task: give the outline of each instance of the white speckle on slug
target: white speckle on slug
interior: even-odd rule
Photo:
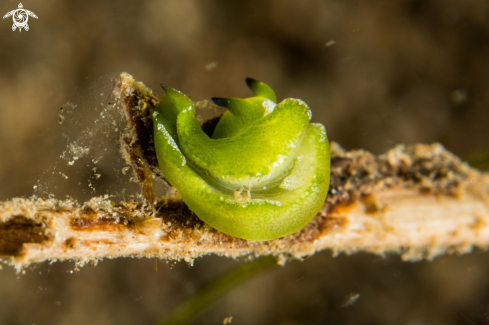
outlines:
[[[183,110],[182,113],[184,113],[192,111],[193,107],[192,105],[188,107],[188,108]]]
[[[171,135],[170,135],[166,129],[163,124],[159,123],[157,127],[158,130],[162,132],[169,145],[175,150],[179,152],[182,159],[182,166],[185,166],[186,164],[186,160],[182,153],[181,152],[178,146]]]
[[[290,100],[297,103],[302,106],[308,107],[308,106],[303,100],[294,98],[289,98],[289,100]]]
[[[268,199],[266,200],[262,200],[265,202],[279,206],[282,206],[282,202],[276,200],[272,200]]]
[[[305,110],[306,108],[306,114],[307,114],[309,119],[313,118],[312,117],[312,112],[309,107],[304,101],[300,99],[290,98],[290,100],[297,103],[303,107]]]
[[[325,127],[323,126],[320,131],[320,133],[319,142],[323,142],[327,141],[327,135]]]
[[[274,108],[276,107],[276,103],[268,99],[263,101],[262,105],[265,109],[264,116],[265,116],[273,112]]]
[[[276,161],[271,165],[274,167],[276,167],[284,163],[284,162],[287,157],[283,155],[278,155],[278,157]]]
[[[287,147],[292,148],[296,148],[296,143],[295,145],[294,141],[291,140],[286,143],[287,145]]]

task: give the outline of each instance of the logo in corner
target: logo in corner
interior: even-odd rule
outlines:
[[[37,19],[39,17],[32,12],[28,10],[23,9],[23,4],[19,2],[18,9],[13,10],[4,15],[3,18],[4,19],[8,17],[13,16],[13,21],[12,30],[14,31],[18,28],[20,33],[22,29],[23,27],[27,32],[29,29],[29,27],[27,23],[28,21],[28,16],[30,16]]]

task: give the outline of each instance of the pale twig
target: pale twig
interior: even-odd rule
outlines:
[[[69,201],[18,198],[0,203],[0,253],[4,259],[19,268],[35,262],[71,259],[81,263],[92,260],[130,256],[192,261],[199,256],[214,254],[232,257],[274,255],[284,262],[289,258],[300,258],[311,255],[320,250],[329,249],[336,253],[365,251],[378,254],[399,253],[407,260],[430,258],[446,253],[466,253],[477,247],[485,249],[489,244],[489,175],[471,168],[438,144],[428,145],[398,146],[383,155],[375,156],[363,150],[346,152],[333,142],[330,192],[322,209],[304,229],[290,236],[265,242],[252,242],[228,236],[208,227],[197,218],[175,194],[159,202],[150,201],[152,192],[145,196],[145,203],[124,202],[115,204],[107,199],[96,197],[82,205]],[[140,108],[147,104],[142,98],[154,98],[146,87],[124,73],[118,85],[119,100],[134,103]],[[151,161],[147,161],[135,167],[153,169]],[[137,149],[136,141],[126,138],[125,143]],[[131,96],[136,100],[129,101],[123,96]],[[144,183],[144,169],[139,179]]]

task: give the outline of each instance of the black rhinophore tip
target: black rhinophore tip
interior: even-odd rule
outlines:
[[[172,88],[164,84],[160,84],[160,85],[163,90],[165,95],[168,95],[169,93],[169,89],[171,93]]]
[[[277,98],[275,93],[271,87],[265,83],[254,79],[252,78],[246,78],[245,80],[248,86],[255,95],[258,96],[266,98],[276,103],[277,102]]]
[[[251,78],[249,78],[249,77],[245,79],[247,86],[251,89],[252,89],[254,84],[255,84],[260,82],[255,79]]]
[[[214,97],[210,99],[214,102],[213,103],[219,106],[223,106],[226,103],[225,98]]]

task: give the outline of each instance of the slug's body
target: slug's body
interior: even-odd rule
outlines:
[[[284,236],[300,230],[313,218],[323,205],[329,186],[330,163],[329,146],[325,128],[320,124],[310,123],[311,111],[303,101],[289,98],[277,104],[275,93],[268,85],[248,78],[248,84],[256,96],[247,99],[229,98],[212,98],[215,103],[228,109],[219,122],[211,138],[204,133],[195,117],[195,105],[185,94],[163,85],[166,94],[160,101],[153,114],[155,147],[159,164],[167,180],[177,189],[184,201],[199,218],[215,229],[236,237],[255,241],[268,240]]]

